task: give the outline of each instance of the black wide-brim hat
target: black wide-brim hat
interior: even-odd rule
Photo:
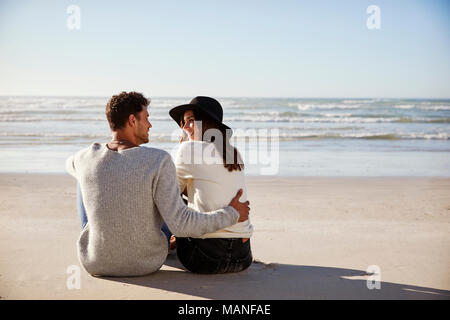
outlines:
[[[188,104],[181,105],[173,108],[169,111],[170,115],[179,126],[186,110],[192,110],[203,114],[207,116],[220,125],[223,129],[233,130],[223,123],[223,111],[222,107],[218,101],[212,98],[204,96],[197,96]]]

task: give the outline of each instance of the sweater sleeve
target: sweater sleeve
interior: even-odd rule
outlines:
[[[74,163],[74,156],[76,155],[72,155],[66,160],[65,167],[66,171],[71,175],[76,178],[76,173]]]
[[[199,237],[207,233],[213,232],[237,223],[240,214],[232,207],[228,206],[221,209],[205,213],[201,213],[190,209],[184,204],[181,197],[174,164],[170,156],[166,156],[162,161],[160,169],[153,183],[153,199],[163,219],[174,235],[185,237]]]

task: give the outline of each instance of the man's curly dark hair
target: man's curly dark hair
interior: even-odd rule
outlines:
[[[151,101],[144,97],[143,94],[136,92],[127,92],[123,91],[118,95],[114,95],[109,101],[106,106],[106,114],[109,124],[110,128],[114,131],[124,127],[130,115],[132,114],[139,118],[138,112],[141,112],[143,107],[147,107]]]

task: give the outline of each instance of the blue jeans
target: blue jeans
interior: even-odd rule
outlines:
[[[79,183],[77,185],[77,208],[78,214],[80,218],[81,222],[81,228],[84,229],[84,228],[87,223],[87,219],[86,210],[83,201],[81,190]]]
[[[80,185],[78,183],[77,186],[77,209],[81,222],[81,227],[83,230],[88,221],[85,207],[83,201]],[[168,244],[169,246],[170,242],[170,239],[172,234],[171,232],[165,223],[163,223],[162,227],[161,231],[162,230],[167,238]]]

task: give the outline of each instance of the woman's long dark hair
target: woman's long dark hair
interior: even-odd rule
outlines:
[[[222,148],[216,144],[216,146],[221,155],[223,159],[224,167],[230,172],[235,170],[240,171],[244,169],[244,164],[240,154],[236,148],[230,144],[231,135],[229,136],[227,135],[227,131],[216,122],[206,115],[202,113],[192,110],[194,114],[195,121],[201,121],[202,127],[202,133],[201,135],[202,141],[209,142],[215,142],[215,136],[212,136],[209,140],[207,135],[206,137],[204,133],[210,129],[215,129],[220,131],[222,135]],[[227,154],[230,154],[231,151],[233,154],[233,163],[227,163]],[[183,130],[183,134],[179,142],[189,141],[187,135]],[[184,125],[183,115],[180,121],[180,125],[182,129]]]

